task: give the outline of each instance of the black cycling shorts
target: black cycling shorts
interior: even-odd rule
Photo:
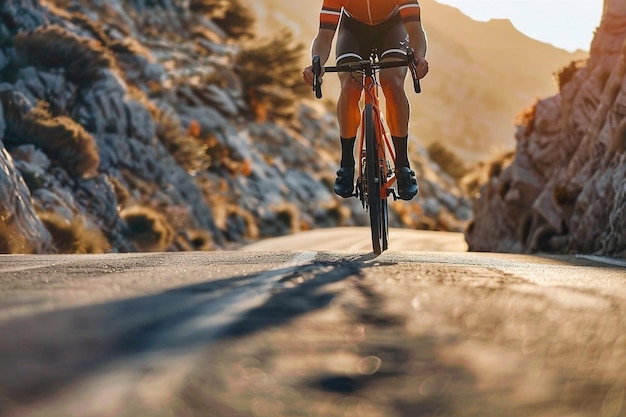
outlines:
[[[405,50],[408,45],[409,36],[398,12],[385,21],[377,25],[369,25],[358,21],[343,13],[341,17],[341,21],[339,26],[336,47],[336,64],[340,65],[365,59],[368,59],[373,49],[376,49],[381,59],[386,58],[402,58],[406,56]]]

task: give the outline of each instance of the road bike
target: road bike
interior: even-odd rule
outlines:
[[[363,207],[369,214],[373,252],[378,255],[388,248],[389,236],[388,208],[387,198],[391,195],[395,201],[398,197],[393,185],[396,180],[395,170],[391,168],[393,162],[395,168],[395,152],[389,138],[388,131],[381,115],[378,90],[379,85],[378,78],[379,71],[388,68],[408,66],[413,79],[415,93],[421,93],[419,78],[417,77],[413,50],[409,48],[405,60],[381,61],[379,54],[373,49],[369,59],[338,66],[324,67],[325,72],[347,72],[360,74],[363,87],[365,104],[361,115],[358,165],[356,185],[354,196],[360,199]],[[321,85],[318,77],[321,73],[321,65],[319,56],[313,56],[312,68],[314,76],[313,90],[318,99],[322,98]]]

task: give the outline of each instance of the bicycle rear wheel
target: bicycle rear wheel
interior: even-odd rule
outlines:
[[[378,255],[387,248],[388,241],[387,237],[388,219],[387,203],[386,196],[381,195],[381,186],[385,178],[380,159],[378,149],[377,133],[375,127],[374,113],[372,104],[367,104],[365,108],[364,122],[365,126],[365,138],[366,158],[365,175],[367,195],[367,199],[370,222],[373,252]]]

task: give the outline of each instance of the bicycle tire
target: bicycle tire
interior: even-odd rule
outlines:
[[[378,155],[376,131],[375,127],[373,105],[367,104],[364,111],[366,162],[365,170],[366,172],[365,180],[366,180],[367,199],[373,251],[377,255],[382,253],[385,248],[384,236],[386,231],[386,206],[386,196],[381,196],[381,183],[383,180],[380,160]]]
[[[389,225],[388,220],[388,208],[387,199],[383,198],[381,203],[382,205],[382,216],[381,220],[382,224],[381,230],[382,238],[382,246],[383,244],[382,250],[384,251],[388,249],[388,244],[389,240],[388,231],[389,230],[388,225]]]

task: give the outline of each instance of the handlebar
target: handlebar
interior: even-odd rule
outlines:
[[[371,75],[376,71],[389,68],[408,66],[412,75],[415,93],[421,93],[421,87],[419,79],[417,75],[413,49],[408,49],[406,59],[398,61],[392,61],[374,62],[371,60],[364,60],[353,63],[337,66],[324,67],[325,72],[363,72],[367,75]],[[312,61],[312,70],[314,75],[313,88],[316,98],[322,98],[321,83],[318,77],[321,73],[321,67],[320,56],[314,55]]]

